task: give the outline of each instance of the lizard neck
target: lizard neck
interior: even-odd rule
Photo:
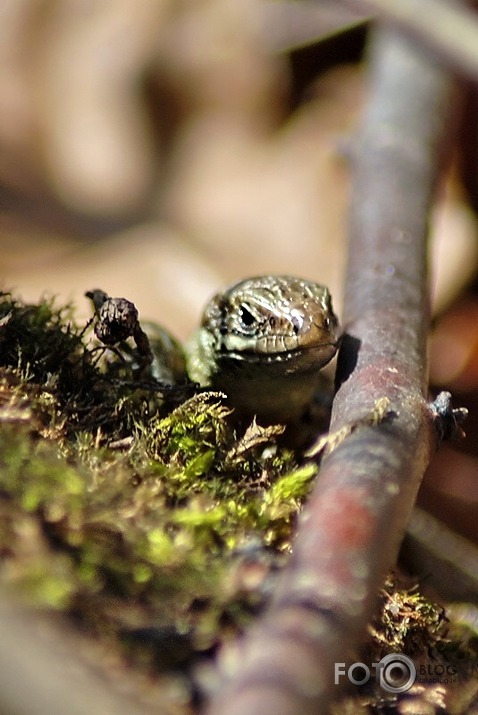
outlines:
[[[193,349],[189,351],[189,371],[191,378],[200,384],[225,393],[239,415],[256,415],[259,421],[266,424],[276,423],[291,424],[301,419],[322,380],[319,360],[323,358],[323,349],[319,355],[313,350],[296,351],[285,354],[274,360],[263,355],[239,355],[216,353],[214,336],[204,330],[200,330],[195,340]]]

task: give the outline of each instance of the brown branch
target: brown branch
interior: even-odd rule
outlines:
[[[393,22],[395,27],[400,27],[424,45],[437,53],[439,59],[448,63],[462,74],[474,79],[478,78],[478,21],[477,14],[462,4],[445,0],[384,0],[343,0],[344,4],[357,11],[374,13],[377,18]]]
[[[425,394],[426,380],[425,342],[428,325],[426,265],[427,218],[440,168],[440,160],[450,127],[447,119],[452,97],[450,78],[437,63],[395,32],[382,29],[377,33],[372,60],[372,94],[361,131],[353,191],[349,260],[345,304],[346,338],[340,366],[341,385],[334,404],[332,431],[360,421],[363,425],[350,434],[323,462],[320,476],[302,519],[294,551],[269,611],[243,643],[229,667],[225,685],[211,704],[210,715],[293,715],[325,712],[331,696],[339,690],[334,684],[334,662],[344,662],[351,648],[358,643],[374,605],[377,590],[396,557],[425,467],[436,442]],[[385,396],[390,400],[391,415],[379,424],[365,426],[377,400]]]

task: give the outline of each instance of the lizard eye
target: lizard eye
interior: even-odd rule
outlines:
[[[256,321],[254,315],[250,312],[246,306],[242,305],[240,311],[240,316],[242,324],[247,327],[251,327]]]

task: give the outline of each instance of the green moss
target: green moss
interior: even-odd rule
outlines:
[[[223,630],[242,628],[264,599],[267,588],[249,586],[244,574],[260,562],[266,582],[280,553],[289,551],[296,516],[317,469],[312,464],[298,468],[293,452],[276,444],[281,427],[262,428],[254,423],[244,432],[239,432],[221,394],[196,390],[192,384],[167,385],[135,372],[135,345],[120,344],[111,350],[99,345],[84,326],[76,325],[70,308],[56,308],[51,301],[29,306],[3,293],[0,303],[0,538],[1,571],[4,579],[18,585],[36,604],[63,610],[81,621],[93,633],[116,637],[118,644],[124,644],[124,633],[139,628],[190,628],[193,642],[202,648],[221,639]]]
[[[389,574],[381,590],[378,607],[369,627],[369,638],[363,643],[360,652],[347,663],[352,664],[354,660],[364,663],[370,668],[371,676],[367,684],[349,688],[347,693],[332,705],[331,715],[341,715],[345,713],[435,713],[463,713],[469,711],[470,704],[476,697],[476,674],[478,666],[477,642],[473,635],[477,620],[476,608],[469,604],[454,604],[445,609],[421,590],[420,586],[401,574]],[[404,685],[410,671],[401,669],[382,671],[382,677],[377,676],[378,670],[375,666],[383,657],[393,654],[410,658],[416,670],[416,681],[399,693],[391,692],[387,686],[397,686]],[[464,624],[468,637],[463,631]]]
[[[443,641],[447,626],[447,621],[444,608],[423,594],[416,584],[411,588],[406,586],[395,576],[389,574],[380,593],[380,608],[374,621],[370,624],[369,629],[371,636],[370,646],[375,652],[375,656],[378,660],[384,655],[390,653],[403,653],[413,657],[428,653]]]
[[[294,513],[299,509],[311,479],[318,473],[315,464],[309,464],[303,467],[285,475],[279,478],[276,482],[272,484],[266,495],[264,500],[269,519],[274,519],[288,516]]]

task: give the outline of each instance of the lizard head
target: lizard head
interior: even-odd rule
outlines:
[[[301,355],[308,355],[319,369],[335,355],[339,338],[339,327],[337,318],[334,313],[330,294],[327,288],[314,282],[288,276],[272,276],[268,275],[246,279],[218,294],[210,301],[203,314],[202,327],[214,336],[216,354],[240,360],[251,361],[260,360],[264,363],[292,359]]]

